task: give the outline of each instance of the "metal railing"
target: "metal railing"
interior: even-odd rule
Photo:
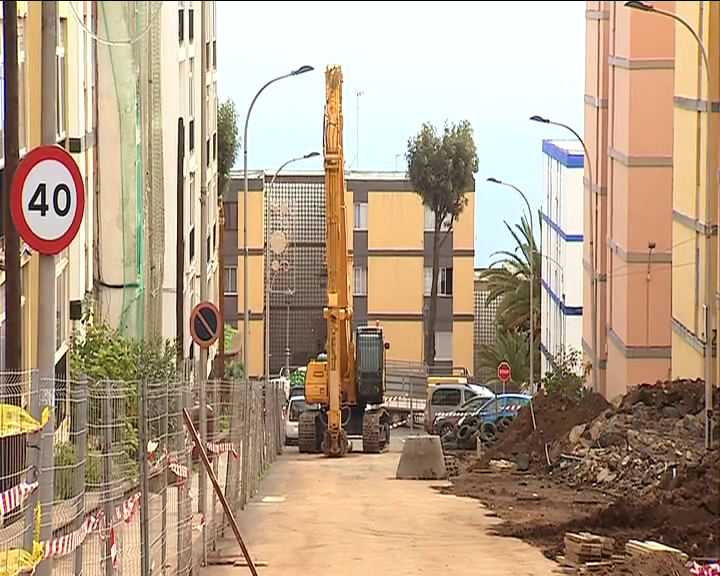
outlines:
[[[226,526],[223,510],[183,422],[183,408],[189,412],[232,511],[237,514],[255,493],[269,464],[281,453],[284,442],[283,410],[285,393],[278,387],[252,380],[246,388],[242,382],[196,382],[192,377],[162,382],[92,382],[84,378],[64,384],[65,393],[58,395],[56,381],[44,382],[34,373],[2,376],[0,395],[0,576],[9,576],[34,570],[40,575],[188,574],[206,564]]]

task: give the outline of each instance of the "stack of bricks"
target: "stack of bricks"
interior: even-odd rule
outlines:
[[[564,541],[565,551],[564,556],[558,559],[562,566],[569,568],[574,573],[590,573],[614,566],[613,552],[615,544],[615,539],[596,535],[585,532],[577,533],[567,532]]]

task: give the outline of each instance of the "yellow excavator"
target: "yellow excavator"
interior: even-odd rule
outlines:
[[[327,323],[327,349],[326,359],[313,360],[308,363],[305,381],[305,402],[318,408],[305,411],[299,418],[298,443],[300,453],[323,453],[329,457],[342,457],[352,449],[351,438],[362,438],[363,453],[378,453],[387,448],[390,440],[390,414],[382,405],[385,389],[385,353],[389,346],[379,325],[357,327],[353,334],[352,281],[352,257],[349,252],[347,237],[348,230],[346,202],[346,186],[344,169],[342,96],[342,69],[338,66],[329,66],[326,70],[326,100],[323,138],[325,178],[326,224],[327,304],[322,313]]]

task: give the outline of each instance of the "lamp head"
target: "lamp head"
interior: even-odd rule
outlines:
[[[492,177],[488,177],[486,180],[487,182],[495,184],[503,184],[503,182],[496,178]]]
[[[303,156],[303,159],[308,159],[320,156],[320,153],[316,151],[315,151],[308,153]]]
[[[654,11],[654,7],[651,5],[641,1],[637,0],[631,0],[624,3],[625,7],[647,12],[651,12]]]
[[[546,124],[550,124],[550,120],[545,118],[538,115],[534,115],[529,118],[530,121],[532,121]]]
[[[293,71],[291,73],[292,76],[296,76],[302,74],[313,71],[315,67],[308,65],[304,65]]]

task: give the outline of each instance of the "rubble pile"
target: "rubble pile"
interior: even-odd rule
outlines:
[[[704,391],[702,381],[675,381],[653,385],[641,385],[623,397],[616,408],[606,410],[592,421],[575,425],[569,433],[566,440],[554,444],[550,451],[554,474],[573,486],[589,485],[620,494],[630,491],[642,493],[656,487],[666,490],[676,488],[685,470],[692,469],[699,464],[704,453]]]

